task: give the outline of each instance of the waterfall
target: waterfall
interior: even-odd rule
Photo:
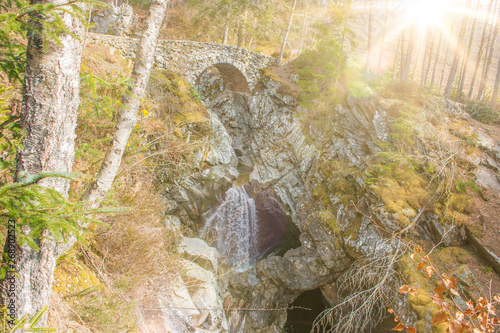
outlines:
[[[245,270],[253,266],[260,255],[258,247],[258,222],[256,206],[253,198],[250,198],[246,192],[242,187],[232,186],[219,201],[219,205],[213,208],[209,213],[202,234],[207,241],[213,244],[225,258],[227,263],[236,268],[239,272]]]

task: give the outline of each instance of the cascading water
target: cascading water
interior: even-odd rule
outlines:
[[[237,271],[243,271],[253,266],[260,256],[258,244],[258,222],[256,206],[253,198],[250,198],[243,187],[234,186],[227,190],[219,205],[212,209],[209,213],[202,235],[206,239],[211,242],[225,258],[227,263],[236,268]]]

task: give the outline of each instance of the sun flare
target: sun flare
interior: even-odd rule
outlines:
[[[413,0],[408,6],[406,14],[406,21],[409,23],[415,23],[422,27],[430,27],[438,25],[442,23],[446,13],[450,11],[451,7],[451,4],[449,0]]]

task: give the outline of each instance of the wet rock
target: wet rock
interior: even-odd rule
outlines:
[[[175,201],[176,211],[176,215],[186,215],[193,223],[187,226],[196,229],[201,227],[198,223],[201,221],[203,213],[208,210],[218,195],[231,186],[232,182],[238,177],[239,173],[236,168],[238,164],[238,160],[231,145],[231,139],[221,122],[215,114],[210,113],[211,121],[214,135],[211,139],[210,144],[200,155],[206,157],[200,161],[200,164],[205,164],[207,167],[190,177],[178,180],[175,184],[166,190],[166,199]]]

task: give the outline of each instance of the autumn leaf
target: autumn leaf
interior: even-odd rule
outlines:
[[[445,287],[448,289],[457,288],[457,282],[455,278],[453,277],[447,277],[449,278],[445,278],[444,281]]]
[[[438,311],[431,320],[431,325],[438,325],[449,320],[449,316],[446,312],[442,311]]]
[[[421,263],[417,265],[416,269],[418,270],[416,271],[421,271],[425,266],[426,264],[423,260]]]
[[[444,298],[441,294],[437,294],[437,293],[433,295],[432,300],[433,298],[433,303],[438,304],[438,305],[444,302]]]
[[[481,311],[485,309],[487,304],[488,304],[487,300],[482,297],[481,296],[475,308],[475,312],[477,312]]]
[[[431,277],[433,273],[433,268],[432,266],[428,266],[425,268],[425,272],[428,280]]]
[[[461,333],[463,328],[461,323],[455,320],[456,321],[451,321],[449,324],[449,328],[448,328],[450,333]]]
[[[444,286],[440,285],[438,286],[434,289],[434,291],[435,293],[440,294],[444,293],[447,289]]]
[[[407,329],[407,333],[416,333],[416,329],[412,327],[408,327]]]
[[[440,306],[441,306],[441,309],[445,311],[449,311],[450,309],[450,304],[446,302],[442,302]]]
[[[485,330],[487,329],[488,317],[486,313],[483,312],[478,315],[478,319],[480,323],[481,329]]]
[[[464,313],[463,313],[459,311],[458,310],[455,314],[456,321],[460,322],[461,323],[465,320],[465,316]]]
[[[409,293],[414,296],[418,294],[417,289],[416,289],[411,286],[407,285],[404,285],[400,287],[398,291],[400,294],[404,294]]]
[[[406,328],[404,324],[400,323],[396,326],[396,327],[391,330],[396,331],[402,331]]]

